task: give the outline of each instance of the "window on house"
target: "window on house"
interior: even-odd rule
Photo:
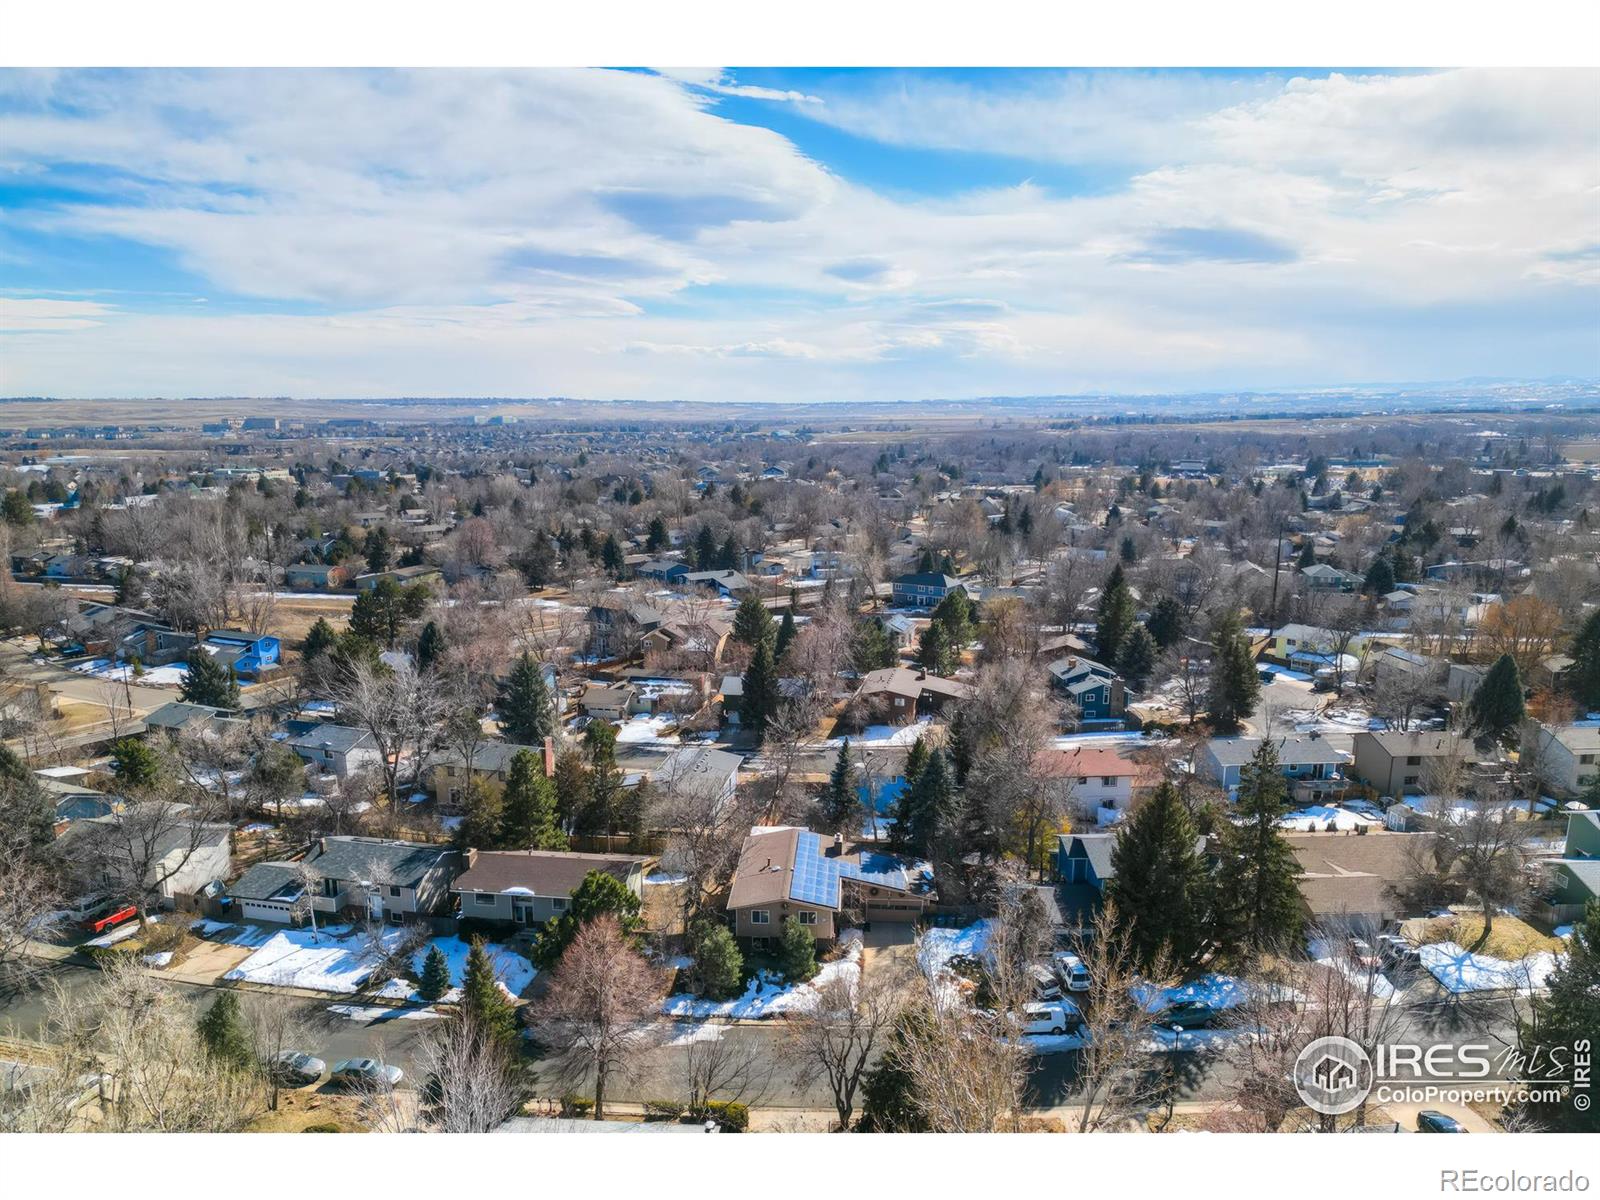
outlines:
[[[753,949],[765,951],[764,950],[768,949],[768,939],[764,937],[756,937],[752,939]]]
[[[1585,754],[1580,757],[1580,762],[1587,765],[1595,762],[1596,758],[1595,754],[1589,753],[1591,754]]]
[[[812,911],[803,911],[798,912],[798,924],[805,926],[814,926],[817,922],[817,914]]]
[[[1078,782],[1080,786],[1087,786],[1089,782],[1089,778],[1086,776],[1079,776]]]
[[[1415,775],[1408,775],[1403,778],[1403,786],[1414,786],[1417,784],[1419,776]]]
[[[552,899],[552,906],[555,911],[564,911],[568,907],[569,899],[562,897]]]
[[[750,917],[750,921],[752,925],[765,925],[770,924],[770,910],[751,910]]]
[[[479,905],[494,905],[496,898],[495,894],[481,893],[475,893],[475,903]]]
[[[1116,784],[1116,777],[1112,776],[1102,776],[1101,781],[1103,787],[1114,787]]]
[[[1411,766],[1420,765],[1421,759],[1419,755],[1409,755],[1406,760],[1406,765]]]
[[[392,898],[398,898],[401,894],[401,888],[397,885],[391,885],[389,888],[389,896]]]

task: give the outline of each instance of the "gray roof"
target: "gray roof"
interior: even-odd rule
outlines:
[[[324,722],[306,733],[288,739],[287,743],[291,748],[315,751],[325,748],[346,752],[361,745],[373,746],[371,738],[366,730]]]
[[[531,753],[542,763],[543,748],[538,746],[492,741],[481,743],[474,748],[472,766],[476,770],[490,772],[508,771],[512,761],[518,753],[525,751]],[[460,751],[452,749],[441,755],[436,761],[448,765],[461,765],[465,760]]]
[[[653,781],[661,786],[692,794],[705,792],[716,793],[723,788],[729,776],[736,773],[743,761],[740,755],[707,747],[685,747],[675,751],[652,773]]]
[[[174,729],[182,728],[191,722],[224,716],[227,710],[204,705],[180,701],[173,701],[163,705],[146,716],[145,721],[147,727]]]
[[[452,885],[452,890],[462,892],[503,893],[512,888],[525,889],[535,895],[546,897],[569,896],[591,871],[600,871],[622,880],[649,861],[643,856],[529,850],[525,851],[486,851],[478,853],[473,863]]]
[[[1300,737],[1277,738],[1279,763],[1292,764],[1313,762],[1320,763],[1345,763],[1350,761],[1350,755],[1334,747],[1321,737]],[[1262,738],[1242,737],[1214,738],[1208,744],[1210,752],[1221,766],[1242,766],[1249,762],[1262,743]]]
[[[304,891],[293,864],[264,862],[252,866],[232,885],[227,889],[227,895],[238,900],[264,900],[275,899],[287,902],[296,899]]]
[[[1105,881],[1114,877],[1112,858],[1116,835],[1111,833],[1067,834],[1060,836],[1061,848],[1070,854],[1074,843],[1078,845],[1099,879]]]
[[[320,877],[344,880],[356,880],[379,876],[374,882],[412,886],[442,862],[457,857],[452,847],[352,836],[323,838],[324,847],[307,859]]]

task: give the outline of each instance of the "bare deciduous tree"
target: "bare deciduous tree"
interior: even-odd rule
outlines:
[[[835,975],[817,989],[815,1003],[787,1017],[784,1057],[798,1066],[796,1080],[802,1087],[820,1079],[825,1082],[834,1102],[839,1131],[850,1130],[858,1089],[870,1063],[889,1035],[907,1000],[908,980],[889,959],[881,959],[870,973],[859,971]]]
[[[548,990],[538,1006],[554,1045],[568,1056],[564,1074],[594,1080],[594,1120],[603,1119],[606,1086],[611,1076],[626,1069],[629,1056],[643,1043],[643,1035],[659,1018],[658,1007],[664,981],[633,946],[613,916],[601,914],[582,925],[552,972]]]

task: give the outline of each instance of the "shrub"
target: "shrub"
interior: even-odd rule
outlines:
[[[592,1098],[581,1097],[574,1094],[567,1094],[560,1098],[562,1116],[580,1118],[586,1117],[593,1110],[594,1102]]]
[[[342,1127],[337,1122],[323,1122],[306,1126],[300,1132],[305,1133],[343,1133]]]
[[[747,1131],[749,1120],[748,1106],[740,1102],[722,1101],[709,1101],[706,1105],[706,1115],[715,1119],[725,1132],[742,1133]]]
[[[643,1107],[647,1117],[674,1120],[681,1118],[686,1110],[686,1105],[678,1101],[657,1099],[645,1100]]]

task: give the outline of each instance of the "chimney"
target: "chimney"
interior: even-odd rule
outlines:
[[[842,832],[835,832],[832,844],[828,852],[828,857],[839,857],[843,854],[844,846],[844,841]]]
[[[319,856],[327,853],[327,841],[326,837],[318,838],[318,850]]]
[[[465,852],[465,868],[470,871],[475,865],[478,854],[477,848],[468,848]]]
[[[555,754],[553,742],[553,737],[546,736],[543,740],[542,751],[543,769],[546,778],[553,778],[555,771]]]
[[[772,859],[769,856],[762,871],[771,871],[773,867]]]

